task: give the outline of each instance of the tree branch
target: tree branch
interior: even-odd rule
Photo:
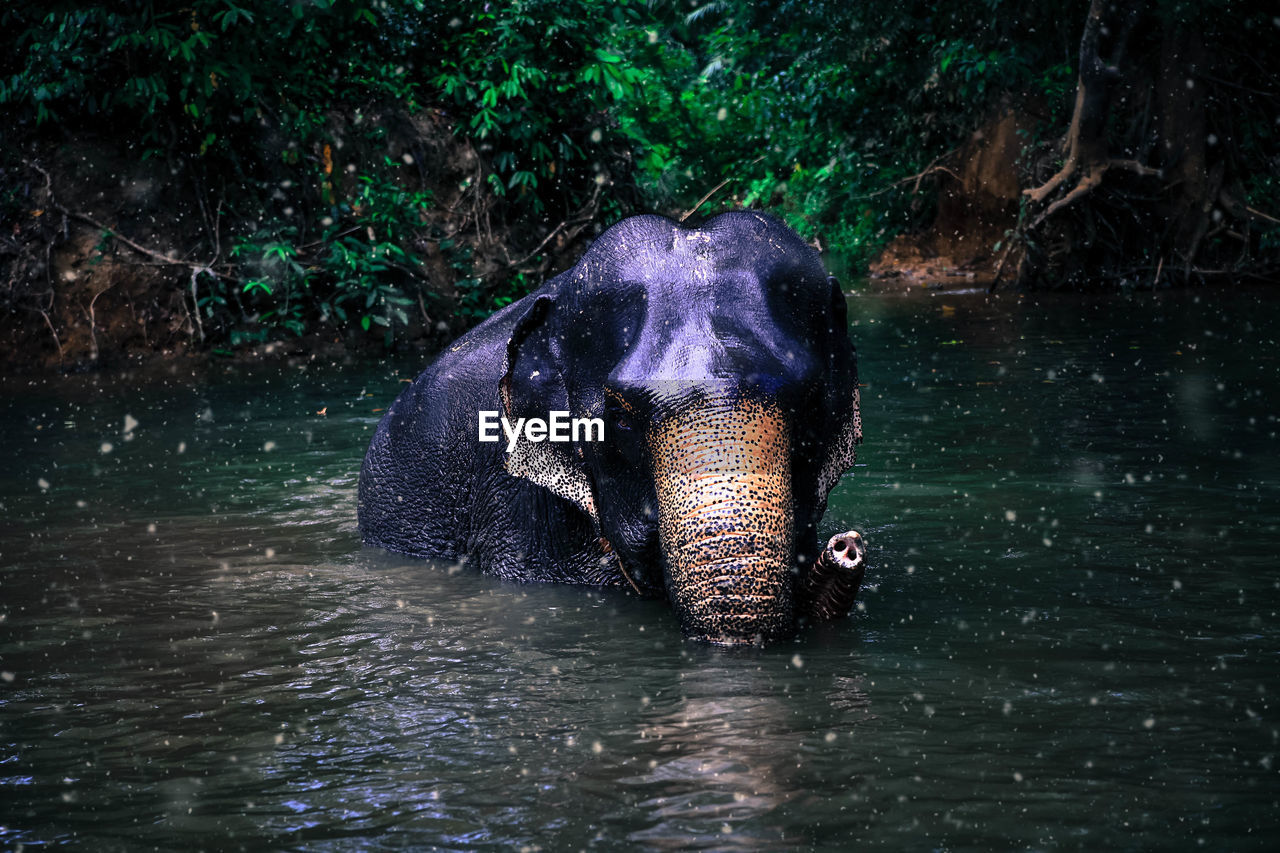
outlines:
[[[695,213],[700,207],[724,187],[734,179],[731,177],[722,181],[706,194],[690,209],[681,216],[678,221],[682,223]],[[765,158],[763,154],[746,165],[752,166],[760,162]]]
[[[576,225],[591,221],[598,209],[598,202],[603,184],[597,183],[591,199],[580,209],[576,215],[561,222],[543,239],[535,249],[519,261],[509,264],[508,268],[519,267],[539,254],[542,250],[558,233],[572,225]]]

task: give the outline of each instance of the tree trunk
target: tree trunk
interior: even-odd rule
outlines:
[[[1129,36],[1138,17],[1138,0],[1092,0],[1080,42],[1077,90],[1071,122],[1063,141],[1065,159],[1061,168],[1041,186],[1024,190],[1028,203],[1019,229],[1021,250],[1017,265],[1016,279],[1020,285],[1034,283],[1056,259],[1048,255],[1052,245],[1060,255],[1070,254],[1075,248],[1070,230],[1049,241],[1027,239],[1058,213],[1078,203],[1101,185],[1108,170],[1114,167],[1144,175],[1159,174],[1133,158],[1114,158],[1109,149],[1107,133],[1114,91],[1122,76],[1121,68]],[[1007,259],[1007,254],[997,270],[994,288],[998,283]]]
[[[1184,269],[1191,264],[1208,228],[1204,202],[1212,198],[1206,155],[1205,86],[1197,83],[1197,73],[1203,61],[1203,47],[1199,34],[1193,30],[1170,27],[1162,36],[1160,77],[1157,82],[1158,122],[1160,144],[1153,153],[1173,191],[1168,203],[1169,235],[1174,246],[1184,247]]]

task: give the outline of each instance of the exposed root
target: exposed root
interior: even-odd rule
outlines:
[[[1027,189],[1023,191],[1031,203],[1037,205],[1041,204],[1069,177],[1076,171],[1077,165],[1075,158],[1069,158],[1061,169],[1040,187]]]
[[[1090,193],[1101,184],[1107,166],[1104,165],[1093,169],[1081,178],[1077,185],[1064,196],[1046,207],[1029,226],[1029,230],[1035,229],[1046,219],[1063,209],[1073,204]]]

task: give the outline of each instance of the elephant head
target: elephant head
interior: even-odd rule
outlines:
[[[642,592],[669,597],[687,635],[719,644],[752,643],[786,636],[794,629],[799,585],[818,557],[817,528],[831,488],[853,461],[861,437],[855,352],[848,338],[844,295],[823,269],[817,253],[780,222],[761,213],[736,211],[688,229],[659,216],[630,218],[602,234],[575,266],[553,280],[514,326],[500,390],[507,417],[544,417],[556,410],[605,421],[604,440],[563,443],[519,441],[506,458],[507,472],[543,486],[583,509],[630,584]]]

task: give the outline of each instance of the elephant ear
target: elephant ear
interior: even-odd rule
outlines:
[[[856,460],[856,445],[862,442],[862,431],[856,357],[856,353],[848,337],[847,305],[844,294],[836,278],[832,276],[827,278],[831,289],[831,306],[828,313],[827,348],[829,379],[827,406],[836,429],[817,479],[819,502],[824,505],[827,497],[845,471],[852,467]]]
[[[538,296],[516,325],[506,347],[506,362],[499,389],[505,417],[514,425],[519,417],[549,419],[551,411],[569,411],[569,405],[559,343],[552,331],[551,314],[554,303],[552,296]],[[546,441],[530,442],[521,431],[513,450],[506,455],[505,468],[512,476],[526,479],[575,504],[598,523],[598,514],[591,484],[572,444]]]

